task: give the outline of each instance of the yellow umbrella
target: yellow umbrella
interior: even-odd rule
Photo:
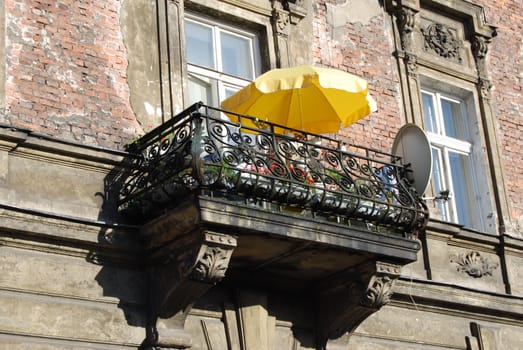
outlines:
[[[254,116],[261,120],[278,124],[291,128],[318,134],[335,132],[339,130],[341,126],[346,127],[376,110],[376,103],[368,93],[368,84],[364,79],[340,70],[303,65],[297,67],[271,70],[263,74],[232,96],[222,102],[221,107],[225,110],[245,115]]]

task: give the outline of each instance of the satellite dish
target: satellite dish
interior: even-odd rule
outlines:
[[[430,144],[424,131],[416,125],[412,124],[405,124],[398,132],[395,138],[392,149],[392,154],[401,157],[403,165],[410,165],[411,172],[407,175],[419,195],[423,195],[428,186],[432,171],[432,154]]]

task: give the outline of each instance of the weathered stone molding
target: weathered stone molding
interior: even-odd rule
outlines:
[[[397,24],[400,32],[401,48],[405,51],[412,51],[412,34],[417,24],[417,15],[419,11],[417,11],[411,8],[398,6],[396,10]]]
[[[289,24],[294,25],[298,24],[307,14],[306,10],[302,6],[304,1],[272,0],[272,16],[271,21],[273,26],[275,46],[277,55],[278,67],[286,67],[290,65],[289,48],[288,38],[292,29]]]
[[[229,235],[204,230],[187,234],[174,241],[160,258],[155,258],[156,263],[149,269],[150,285],[150,299],[149,304],[150,312],[147,336],[142,349],[181,349],[190,347],[192,341],[190,335],[184,331],[185,320],[193,304],[197,300],[224,277],[231,257],[236,244],[236,238]]]
[[[208,283],[215,283],[224,278],[232,253],[232,249],[236,246],[236,239],[230,236],[216,234],[206,233],[206,244],[201,247],[190,275],[190,278],[197,281]]]
[[[460,53],[463,43],[459,40],[455,29],[447,25],[440,23],[433,23],[424,28],[420,28],[424,38],[424,51],[431,51],[440,56],[446,59],[452,60],[461,63],[463,60]]]
[[[288,37],[288,32],[287,27],[289,23],[289,17],[290,17],[288,12],[280,9],[274,8],[273,9],[273,22],[274,22],[277,35],[286,38]]]
[[[365,292],[361,300],[361,305],[376,310],[380,308],[389,302],[393,293],[392,288],[394,281],[399,275],[401,271],[400,267],[396,265],[381,263],[378,262],[376,266],[376,274],[372,275],[366,291]]]
[[[482,98],[486,100],[489,100],[491,97],[491,91],[492,85],[490,80],[480,78],[478,83],[478,87]]]
[[[458,265],[457,270],[461,272],[465,273],[472,277],[476,278],[480,278],[487,275],[492,276],[492,272],[497,268],[499,264],[491,261],[487,258],[482,256],[479,252],[475,251],[469,251],[471,252],[452,255],[449,258],[450,262]]]
[[[275,26],[275,32],[279,35],[286,37],[288,36],[289,29],[288,26],[289,23],[295,25],[308,14],[303,7],[303,1],[292,1],[280,0],[282,1],[273,0],[272,3],[272,19]]]
[[[476,64],[479,77],[483,76],[484,77],[488,76],[486,66],[486,58],[488,50],[488,44],[490,43],[490,39],[480,35],[475,35],[472,41],[471,46],[472,51]]]
[[[318,320],[322,320],[318,323],[319,340],[320,345],[326,344],[329,339],[335,339],[347,332],[351,332],[364,320],[390,301],[392,294],[393,282],[400,276],[402,266],[378,261],[370,261],[351,271],[343,277],[338,277],[318,287]]]
[[[418,79],[418,69],[417,56],[412,54],[409,54],[405,55],[404,60],[406,65],[407,71],[408,76],[414,79]]]

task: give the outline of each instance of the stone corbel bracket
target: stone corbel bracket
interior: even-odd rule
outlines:
[[[303,0],[298,0],[293,2],[291,1],[287,1],[287,4],[286,8],[289,12],[290,20],[291,24],[297,24],[307,15],[307,11],[305,9],[303,5]]]
[[[184,331],[185,320],[193,304],[211,288],[225,276],[233,251],[237,244],[236,238],[230,235],[218,233],[207,230],[185,234],[170,245],[169,254],[159,263],[154,264],[149,270],[150,285],[149,300],[150,314],[146,340],[142,349],[183,349],[191,346],[191,336]]]
[[[392,287],[395,280],[400,276],[402,266],[383,262],[376,261],[367,263],[341,277],[337,277],[318,286],[317,321],[319,338],[318,345],[325,346],[329,339],[335,339],[347,332],[351,332],[364,320],[390,301],[392,294]]]
[[[418,16],[419,10],[404,6],[398,5],[395,9],[395,13],[400,36],[401,49],[406,52],[412,53],[412,43],[413,39],[412,36],[414,31],[419,25],[418,20]]]
[[[271,21],[272,21],[277,58],[277,66],[282,68],[290,66],[289,49],[289,44],[288,42],[291,31],[291,27],[289,23],[294,26],[298,24],[307,14],[306,10],[303,6],[303,1],[297,0],[293,1],[287,0],[272,0],[272,16]]]
[[[284,1],[272,0],[273,16],[273,20],[275,24],[276,33],[281,36],[288,36],[288,24],[290,23],[294,25],[298,24],[307,14],[307,12],[303,6],[302,1],[294,1],[282,0]]]

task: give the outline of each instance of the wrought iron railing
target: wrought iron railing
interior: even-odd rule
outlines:
[[[130,145],[128,151],[134,155],[120,192],[119,208],[121,212],[146,217],[160,213],[175,206],[192,193],[220,196],[230,200],[255,201],[278,207],[282,206],[302,209],[318,217],[335,217],[340,221],[359,221],[392,228],[406,232],[414,232],[423,227],[428,219],[427,208],[407,178],[408,168],[401,164],[401,158],[369,148],[352,145],[334,139],[276,125],[250,117],[229,113],[200,104],[195,104],[172,119],[147,134]]]

